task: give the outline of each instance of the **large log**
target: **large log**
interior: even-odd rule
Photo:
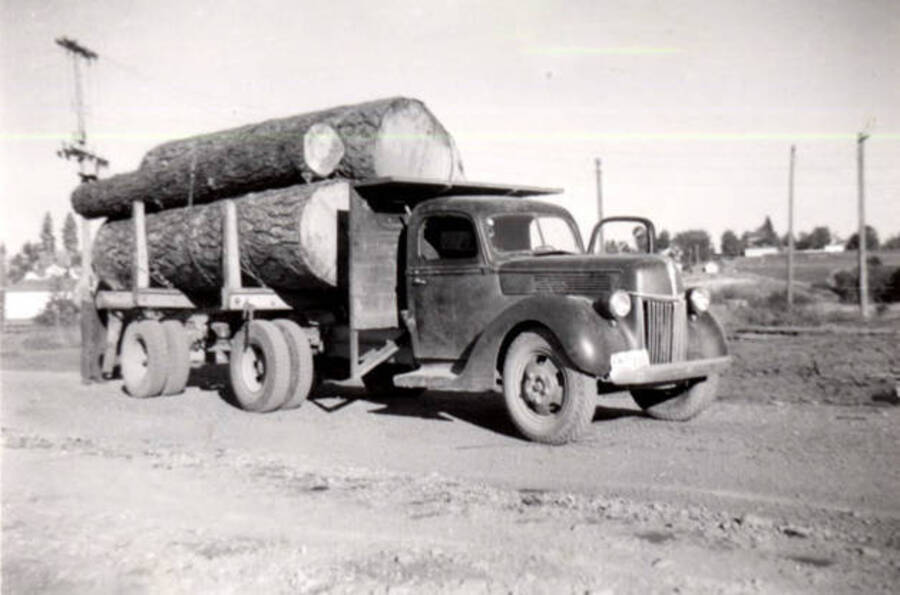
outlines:
[[[338,286],[341,267],[338,260],[346,252],[346,232],[341,223],[339,213],[348,209],[350,187],[348,183],[329,181],[255,193],[236,199],[242,276],[247,284],[264,286],[282,290],[328,290]],[[151,286],[173,287],[189,293],[218,290],[223,284],[222,260],[224,202],[172,209],[145,216]],[[96,275],[103,286],[119,290],[131,288],[135,240],[133,222],[130,218],[105,222],[98,231],[93,249],[93,262]]]
[[[335,177],[357,180],[388,176],[457,180],[463,177],[462,166],[453,139],[422,102],[413,99],[393,98],[274,120],[163,144],[148,152],[139,170],[77,187],[72,196],[74,210],[87,217],[117,217],[127,215],[134,200],[145,202],[149,212],[207,202],[253,192]]]

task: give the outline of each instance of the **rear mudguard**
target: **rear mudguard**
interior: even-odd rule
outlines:
[[[591,300],[586,297],[558,295],[542,295],[527,298],[514,304],[497,317],[478,337],[468,350],[468,356],[461,363],[460,377],[455,383],[460,390],[488,390],[496,388],[496,372],[501,352],[519,331],[532,327],[544,327],[554,336],[562,350],[575,368],[597,377],[605,376],[610,370],[610,353],[637,348],[640,342],[626,327],[603,317],[596,311]]]

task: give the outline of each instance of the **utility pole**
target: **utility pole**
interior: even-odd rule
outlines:
[[[71,142],[63,142],[61,149],[56,152],[58,156],[67,160],[74,159],[78,162],[81,181],[91,181],[97,179],[100,169],[108,166],[107,160],[89,150],[87,146],[87,137],[85,121],[85,105],[82,76],[82,64],[88,65],[98,59],[98,55],[76,41],[65,37],[55,39],[56,44],[63,48],[72,59],[74,76],[75,102],[76,121],[77,127]],[[87,173],[87,164],[93,164],[93,173]]]
[[[858,233],[858,255],[860,314],[863,320],[867,320],[869,316],[868,297],[867,240],[865,210],[864,165],[864,143],[868,136],[865,132],[859,132],[857,138],[858,207],[859,228]]]
[[[790,149],[789,176],[788,201],[788,247],[787,270],[787,306],[788,310],[792,309],[794,301],[794,193],[794,176],[796,156],[796,149],[793,144]]]
[[[598,223],[604,218],[602,184],[602,163],[600,158],[595,158],[595,171],[596,181],[597,203],[597,219]],[[602,228],[598,232],[598,244],[600,253],[604,251],[605,247],[603,239]]]
[[[78,175],[82,183],[89,183],[98,179],[100,169],[108,167],[108,161],[88,148],[85,118],[85,102],[82,78],[82,67],[98,59],[98,54],[69,38],[63,37],[55,39],[56,44],[63,48],[72,59],[74,76],[75,107],[77,128],[71,142],[63,142],[61,148],[56,152],[58,156],[67,160],[74,159],[79,165]],[[81,227],[82,252],[81,273],[78,284],[78,293],[80,297],[80,319],[82,346],[81,353],[81,370],[82,382],[86,384],[102,378],[99,363],[99,351],[103,332],[103,328],[93,301],[91,273],[91,232],[90,223],[87,218],[82,218]],[[93,165],[92,171],[88,171],[88,165]]]

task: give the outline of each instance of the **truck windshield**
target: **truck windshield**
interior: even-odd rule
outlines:
[[[487,233],[495,251],[502,253],[522,252],[536,255],[551,254],[573,254],[581,252],[579,243],[568,221],[558,216],[528,213],[494,215],[486,219]]]

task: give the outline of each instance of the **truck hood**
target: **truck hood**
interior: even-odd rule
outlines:
[[[653,255],[557,255],[520,258],[502,263],[498,268],[502,292],[509,295],[518,295],[538,293],[565,294],[595,296],[620,289],[630,292],[670,296],[680,295],[683,291],[681,277],[673,262],[665,257]]]

